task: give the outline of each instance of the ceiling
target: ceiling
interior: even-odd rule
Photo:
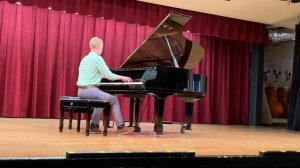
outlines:
[[[271,27],[284,27],[288,28],[295,29],[295,25],[300,22],[300,3],[290,3],[289,0],[137,0],[139,1],[167,6],[189,10],[194,11],[211,14],[233,18],[250,21],[267,24]]]

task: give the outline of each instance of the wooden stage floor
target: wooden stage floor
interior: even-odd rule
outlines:
[[[153,123],[141,123],[142,132],[138,133],[132,133],[125,135],[118,135],[115,128],[110,128],[107,137],[100,134],[92,134],[86,137],[84,133],[85,127],[85,121],[81,121],[81,132],[77,133],[75,127],[71,131],[67,127],[68,121],[65,120],[64,130],[61,134],[58,130],[59,119],[36,119],[0,118],[0,158],[17,157],[65,157],[66,152],[85,152],[114,151],[118,152],[135,151],[195,151],[197,156],[218,155],[258,155],[260,150],[267,151],[300,151],[300,132],[290,131],[282,127],[260,127],[229,125],[219,125],[197,124],[192,125],[192,131],[188,131],[184,134],[180,134],[180,124],[164,124],[164,135],[157,137],[153,137]],[[74,119],[73,128],[77,122]]]

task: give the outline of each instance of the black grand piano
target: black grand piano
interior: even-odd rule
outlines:
[[[134,130],[139,133],[141,129],[138,124],[140,100],[142,98],[146,95],[154,95],[155,103],[154,135],[158,135],[163,133],[163,126],[162,121],[165,98],[170,95],[178,95],[185,103],[185,117],[180,132],[183,133],[187,130],[191,129],[191,125],[193,106],[193,102],[204,96],[206,91],[206,76],[202,74],[192,74],[191,69],[202,59],[204,52],[202,47],[185,38],[182,34],[182,26],[186,24],[190,19],[192,17],[174,12],[170,12],[165,18],[120,67],[119,69],[112,69],[112,72],[117,74],[131,77],[135,81],[127,83],[118,81],[101,81],[99,88],[104,91],[114,94],[122,94],[125,96],[130,98],[130,121],[129,126],[133,126],[133,113],[135,110],[135,119]]]

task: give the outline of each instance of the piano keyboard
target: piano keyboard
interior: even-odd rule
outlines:
[[[142,85],[145,83],[141,82],[107,82],[103,83],[100,83],[99,86],[121,86],[136,85]]]

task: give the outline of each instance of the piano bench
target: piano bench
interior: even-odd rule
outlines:
[[[104,117],[103,120],[103,124],[104,128],[103,132],[103,136],[107,136],[107,130],[109,126],[110,111],[111,107],[109,102],[101,101],[102,100],[88,99],[81,99],[77,97],[63,96],[60,99],[60,112],[59,131],[61,132],[63,131],[63,127],[64,117],[65,112],[69,112],[69,129],[72,129],[72,119],[73,113],[77,113],[77,132],[81,131],[80,130],[80,127],[81,113],[85,113],[87,114],[86,123],[86,128],[85,135],[89,137],[90,123],[90,119],[94,108],[103,108]]]

